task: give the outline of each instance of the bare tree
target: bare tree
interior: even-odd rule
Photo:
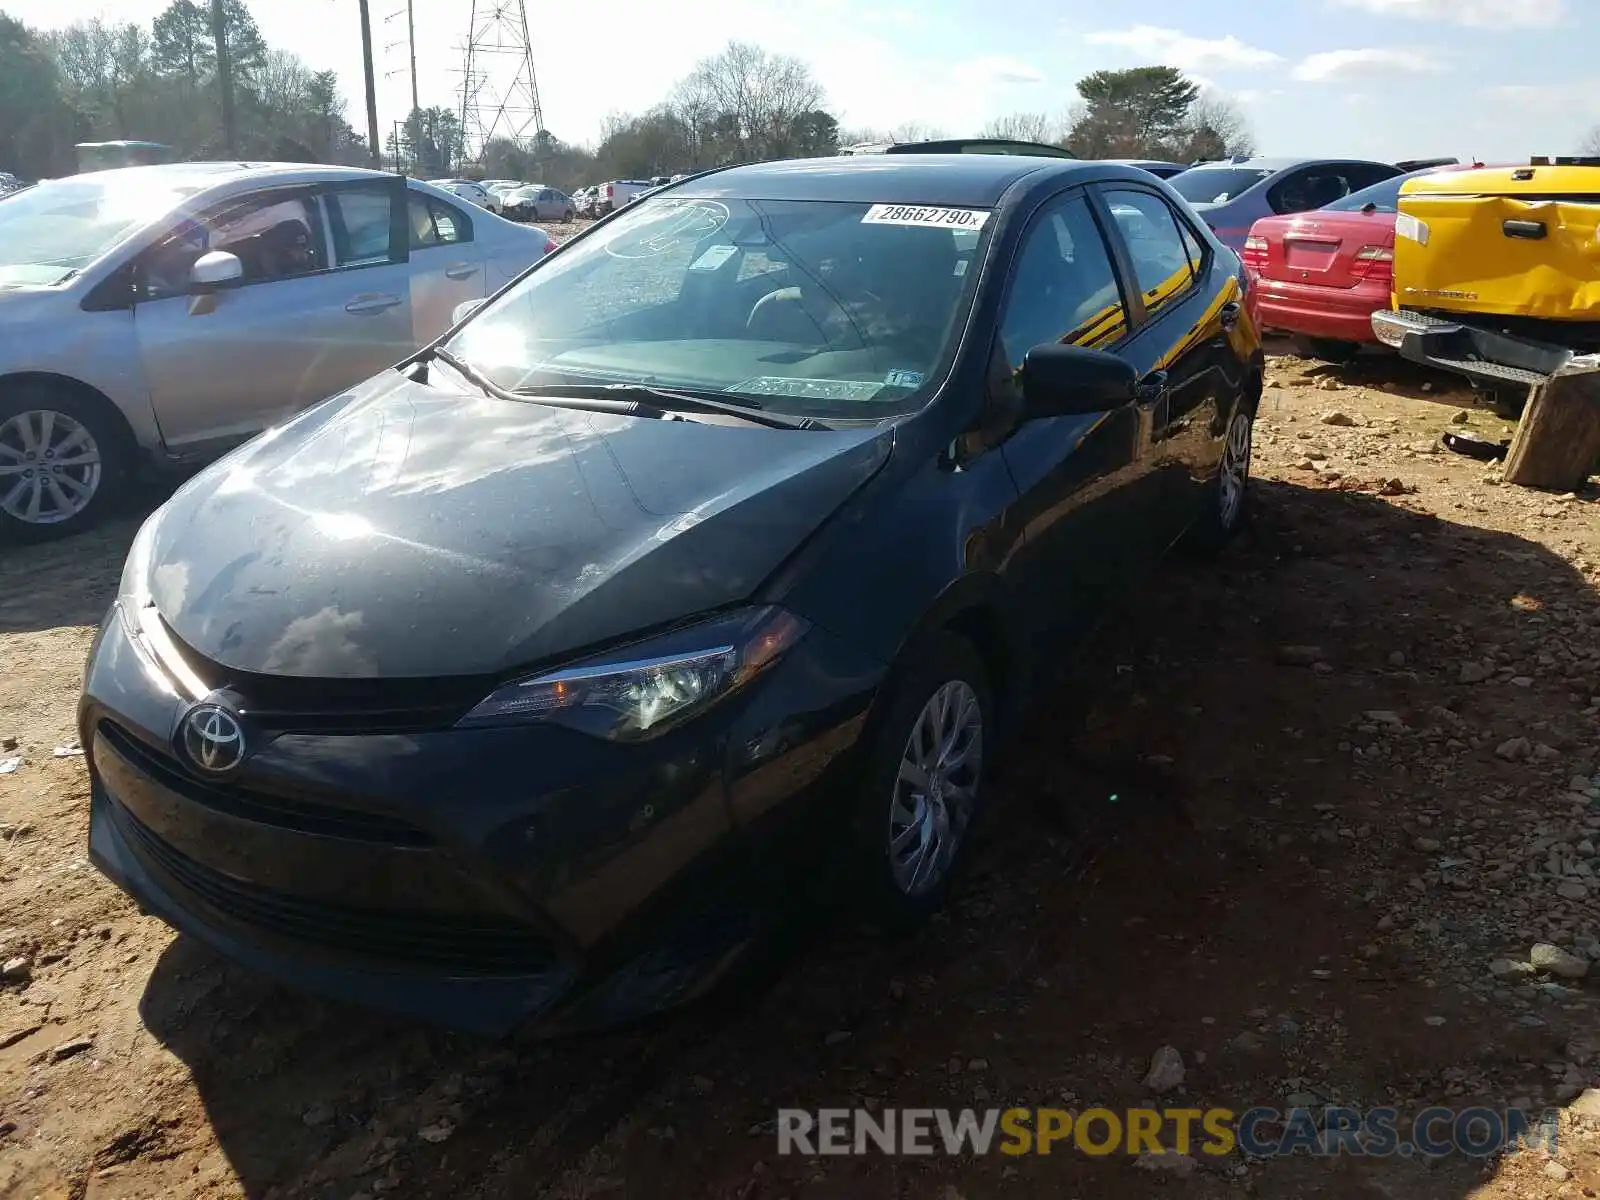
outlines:
[[[1585,155],[1600,156],[1600,126],[1596,126],[1589,132],[1580,146],[1580,152]]]
[[[889,143],[894,140],[890,132],[884,129],[864,126],[842,128],[839,134],[840,146]]]
[[[792,56],[773,54],[754,44],[733,41],[720,53],[699,62],[689,76],[674,89],[669,106],[704,135],[707,130],[707,118],[714,117],[710,131],[718,144],[719,157],[742,160],[788,154],[790,133],[804,115],[821,111],[825,93],[805,63]]]
[[[1050,143],[1055,141],[1060,131],[1055,120],[1043,112],[1017,112],[990,120],[980,131],[979,136],[989,138],[1040,143]]]
[[[1188,135],[1183,161],[1253,154],[1255,148],[1254,138],[1246,119],[1231,99],[1214,92],[1205,92],[1200,95],[1190,107],[1185,123]]]
[[[947,136],[943,129],[929,123],[916,120],[911,120],[895,127],[890,131],[889,140],[899,143],[904,142],[913,142],[942,139]]]

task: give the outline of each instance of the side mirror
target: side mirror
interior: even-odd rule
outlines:
[[[479,298],[465,301],[457,305],[452,311],[451,326],[459,325],[485,303],[485,299]]]
[[[1130,403],[1135,399],[1138,380],[1137,370],[1124,360],[1107,352],[1057,343],[1046,343],[1034,347],[1025,356],[1019,376],[1026,419],[1104,412]]]
[[[200,256],[191,267],[189,279],[191,291],[202,295],[221,290],[241,282],[243,275],[243,264],[236,255],[223,251],[212,251]]]

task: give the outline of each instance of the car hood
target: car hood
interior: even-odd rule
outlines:
[[[352,678],[500,674],[747,599],[798,545],[886,462],[894,440],[892,426],[800,431],[596,414],[441,390],[389,373],[256,438],[186,483],[153,519],[145,578],[152,600],[173,633],[193,651],[236,671],[295,676]]]

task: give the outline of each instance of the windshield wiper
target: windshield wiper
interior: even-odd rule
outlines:
[[[442,362],[489,395],[512,401],[532,401],[575,410],[661,418],[673,413],[693,411],[723,413],[775,428],[792,429],[827,428],[823,423],[804,417],[793,417],[767,412],[758,408],[643,384],[541,384],[508,389],[495,383],[479,370],[444,348],[435,347],[427,353]]]
[[[774,428],[793,429],[826,428],[822,423],[811,418],[774,413],[753,405],[724,400],[704,394],[635,383],[528,384],[511,390],[517,395],[536,398],[574,396],[598,400],[613,399],[620,401],[631,400],[667,412],[704,412],[730,415]]]

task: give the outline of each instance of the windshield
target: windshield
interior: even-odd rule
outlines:
[[[504,388],[566,383],[628,383],[726,393],[729,400],[801,415],[876,418],[919,406],[918,394],[940,366],[965,308],[965,284],[989,214],[986,210],[836,202],[682,198],[669,196],[645,200],[541,265],[506,295],[474,316],[450,342],[448,348]]]
[[[131,231],[169,211],[198,188],[174,186],[170,180],[113,178],[92,180],[83,178],[48,181],[11,195],[0,208],[0,283],[47,285],[60,282],[100,257]]]
[[[1435,167],[1407,174],[1393,177],[1355,192],[1323,206],[1326,211],[1359,211],[1371,204],[1378,213],[1396,213],[1398,209],[1398,196],[1405,180],[1437,172]]]
[[[1168,181],[1184,199],[1192,203],[1223,203],[1236,197],[1251,187],[1272,175],[1272,171],[1259,168],[1193,168],[1174,176]]]

